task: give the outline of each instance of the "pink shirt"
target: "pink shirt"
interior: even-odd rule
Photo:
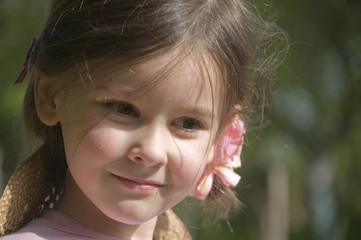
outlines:
[[[65,240],[63,239],[72,240],[87,240],[91,239],[114,240],[120,240],[122,239],[109,237],[96,232],[84,227],[68,217],[57,211],[48,210],[39,218],[32,221],[25,226],[20,229],[16,232],[5,236],[0,239],[3,240]]]

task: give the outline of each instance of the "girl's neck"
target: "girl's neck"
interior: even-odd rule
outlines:
[[[110,218],[104,214],[91,202],[89,200],[77,186],[71,177],[69,177],[67,183],[66,188],[58,203],[56,204],[55,209],[65,214],[83,226],[107,236],[123,239],[153,239],[153,235],[155,227],[157,221],[157,217],[150,220],[139,225],[131,225],[116,221]],[[71,197],[76,196],[78,197]]]

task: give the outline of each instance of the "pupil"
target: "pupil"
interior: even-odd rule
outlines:
[[[195,124],[194,121],[187,119],[189,120],[185,120],[184,124],[184,128],[188,129],[192,129],[195,128]]]
[[[132,107],[131,107],[128,105],[121,105],[119,108],[119,112],[124,113],[122,114],[127,114],[127,115],[132,113],[133,110]]]

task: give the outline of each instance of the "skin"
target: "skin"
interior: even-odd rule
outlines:
[[[196,59],[190,58],[180,63],[168,74],[159,74],[169,63],[173,54],[167,54],[139,64],[130,69],[116,67],[111,71],[99,71],[95,76],[95,87],[76,86],[66,91],[59,91],[49,100],[50,81],[44,76],[38,75],[38,82],[36,86],[36,99],[39,117],[46,125],[53,125],[60,122],[62,127],[66,157],[69,168],[65,190],[56,208],[88,228],[109,236],[128,239],[152,239],[153,234],[158,215],[177,204],[187,196],[203,172],[206,163],[212,160],[215,143],[215,135],[220,117],[218,112],[219,92],[213,89],[220,89],[215,74],[210,74],[210,80],[202,78]],[[150,88],[135,97],[134,92],[140,87],[144,86],[145,79],[158,76],[163,79],[154,88]]]

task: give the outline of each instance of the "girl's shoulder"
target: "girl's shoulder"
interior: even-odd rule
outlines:
[[[93,231],[84,227],[68,217],[59,212],[55,211],[46,211],[41,217],[32,221],[25,226],[18,230],[18,231],[0,238],[2,240],[61,240],[65,239],[72,240],[80,240],[78,239],[87,240],[93,239],[116,240],[120,240],[120,239],[108,237],[101,234]]]

